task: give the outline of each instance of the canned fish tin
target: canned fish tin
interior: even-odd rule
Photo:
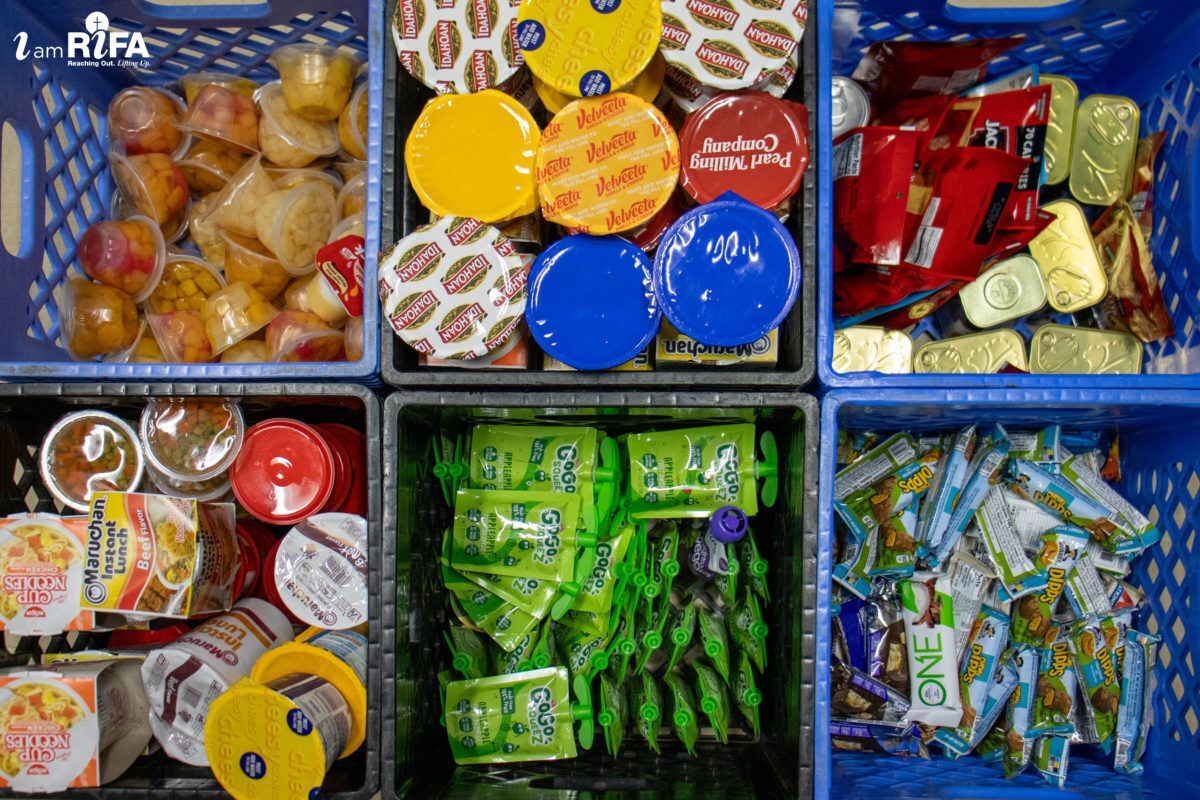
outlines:
[[[1095,94],[1083,99],[1077,110],[1069,182],[1072,195],[1081,202],[1094,205],[1109,206],[1126,195],[1131,185],[1140,123],[1140,109],[1134,101],[1126,97]]]
[[[729,90],[749,87],[764,74],[781,70],[795,50],[804,32],[808,13],[806,0],[665,0],[662,4],[662,24],[660,46],[669,66],[713,88]]]
[[[1071,171],[1072,151],[1077,109],[1079,102],[1079,91],[1073,80],[1065,76],[1042,74],[1039,84],[1051,86],[1050,110],[1043,156],[1045,171],[1044,185],[1057,185],[1068,179]]]
[[[1024,341],[1021,335],[1010,329],[999,329],[927,343],[917,350],[914,362],[914,372],[922,373],[991,374],[1010,366],[1023,371],[1029,371]]]
[[[959,295],[965,315],[971,324],[980,328],[989,328],[1033,313],[1044,307],[1047,301],[1047,287],[1038,263],[1028,256],[1018,255],[997,263],[961,290]]]
[[[1141,342],[1129,333],[1049,324],[1041,327],[1035,332],[1031,343],[1030,372],[1038,374],[1137,374],[1141,372],[1143,351]]]
[[[439,96],[429,101],[422,110],[405,144],[405,163],[410,181],[420,201],[435,215],[471,217],[486,222],[497,222],[533,212],[538,206],[533,166],[539,139],[537,126],[529,112],[521,103],[500,91],[488,89],[474,94]]]
[[[499,86],[517,73],[524,61],[516,44],[514,23],[517,15],[517,3],[510,0],[398,0],[392,22],[392,34],[400,64],[414,77],[440,94],[465,94]]]
[[[720,95],[689,116],[680,133],[680,143],[683,154],[680,175],[680,184],[697,203],[708,203],[726,191],[733,191],[761,208],[772,209],[795,193],[808,162],[807,113],[802,107],[760,91]]]
[[[544,83],[565,94],[575,97],[602,95],[631,82],[650,62],[655,53],[662,17],[661,0],[522,0],[516,29],[517,41],[532,72]]]
[[[1101,301],[1108,292],[1107,278],[1100,261],[1090,229],[1081,206],[1070,200],[1058,200],[1043,206],[1041,210],[1056,214],[1056,219],[1029,244],[1030,253],[1038,265],[1046,282],[1048,302],[1052,308],[1061,313],[1071,313],[1090,307]]]
[[[903,331],[871,326],[854,326],[837,330],[834,335],[832,367],[836,372],[844,373],[873,371],[888,374],[907,374],[913,372],[913,356],[914,344],[911,336]]]
[[[445,217],[430,225],[419,228],[382,255],[379,266],[379,289],[384,312],[397,335],[418,352],[438,358],[467,359],[488,354],[503,345],[514,333],[526,303],[526,272],[511,242],[493,227],[469,218]]]
[[[849,131],[868,124],[871,116],[871,106],[870,99],[865,89],[851,78],[834,75],[831,92],[831,120],[833,128],[833,136],[835,140]]]
[[[616,233],[637,228],[649,221],[667,204],[676,185],[680,167],[679,144],[671,124],[654,105],[632,94],[614,93],[601,97],[580,99],[566,106],[545,128],[536,160],[536,177],[544,219],[586,233]]]

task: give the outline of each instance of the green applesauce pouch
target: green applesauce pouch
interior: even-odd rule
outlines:
[[[691,664],[696,673],[696,691],[700,709],[704,712],[717,739],[724,744],[728,742],[728,731],[730,719],[730,702],[726,685],[710,667],[699,661]]]
[[[703,650],[724,682],[728,684],[730,679],[730,662],[728,628],[725,616],[719,612],[705,606],[698,610],[698,624]]]
[[[638,731],[653,752],[660,753],[658,741],[663,715],[663,701],[661,689],[656,679],[650,673],[643,673],[630,681],[629,694],[629,704],[631,713],[636,715]]]
[[[554,622],[547,617],[540,626],[535,644],[529,656],[532,668],[539,669],[556,665],[556,650],[554,630]]]
[[[751,727],[756,738],[761,735],[761,728],[759,708],[763,699],[761,691],[757,688],[755,676],[748,655],[744,652],[739,654],[735,668],[733,688],[734,700],[742,716]]]
[[[462,626],[450,624],[444,637],[452,656],[452,665],[463,677],[468,679],[484,677],[488,671],[488,659],[486,645],[475,631]]]
[[[539,620],[535,617],[476,584],[450,567],[444,557],[441,564],[443,582],[450,594],[451,606],[464,625],[475,628],[487,634],[504,650],[512,651],[537,627]],[[446,536],[445,543],[448,547],[450,537]]]
[[[599,700],[599,709],[596,720],[603,730],[607,750],[610,756],[617,757],[624,734],[629,712],[627,697],[623,689],[606,673],[602,672],[599,676],[598,696]]]
[[[645,596],[651,600],[669,595],[674,579],[680,572],[680,566],[677,559],[679,546],[679,533],[675,522],[669,522],[659,526],[656,531],[657,537],[649,538],[649,547],[650,571],[649,580],[643,589]]]
[[[760,555],[753,529],[748,528],[744,537],[736,543],[733,549],[737,552],[736,560],[740,562],[741,570],[745,572],[747,582],[763,604],[769,604],[770,600],[767,582],[767,575],[769,571],[769,562]],[[730,556],[731,562],[736,559]]]
[[[1100,746],[1105,753],[1111,752],[1116,726],[1121,691],[1113,656],[1102,630],[1100,620],[1093,618],[1076,622],[1068,634],[1070,649],[1073,655],[1078,675],[1080,692],[1092,709]]]
[[[737,547],[726,547],[727,574],[716,574],[710,583],[712,587],[719,595],[725,605],[730,606],[736,602],[737,594],[739,585],[743,579],[741,576],[744,569],[741,558],[745,551]],[[751,536],[748,530],[746,539]]]
[[[574,723],[579,721],[578,742],[585,750],[590,748],[594,734],[593,711],[585,682],[578,678],[573,683],[578,702],[572,705],[567,670],[561,666],[485,678],[451,682],[446,689],[446,728],[454,760],[459,764],[506,763],[573,758],[577,755]]]
[[[663,644],[663,633],[666,622],[666,611],[661,608],[647,603],[639,617],[636,637],[638,645],[638,655],[634,666],[635,672],[641,673],[645,671],[648,662],[652,656]]]
[[[576,530],[580,517],[579,496],[549,492],[530,492],[460,489],[456,499],[450,563],[457,571],[514,576],[557,582],[571,581],[575,578]]]
[[[493,673],[503,675],[527,671],[535,668],[532,662],[532,655],[535,650],[539,636],[540,629],[536,627],[510,651],[498,650],[493,651]]]
[[[768,627],[765,621],[756,595],[748,589],[744,591],[741,603],[735,607],[730,620],[729,630],[734,643],[740,651],[749,655],[756,669],[761,673],[765,671],[767,662],[766,639],[768,632]]]
[[[735,505],[751,517],[758,512],[756,477],[764,477],[763,503],[772,506],[777,490],[777,466],[773,439],[766,433],[763,439],[764,461],[755,463],[755,425],[747,423],[630,434],[626,442],[629,456],[630,512],[634,518],[670,518],[707,517],[720,506]]]
[[[602,539],[597,542],[595,556],[591,570],[583,580],[581,590],[571,607],[573,611],[608,614],[613,605],[614,592],[618,581],[617,569],[624,559],[634,532],[633,526],[627,525],[617,529],[611,539]]]
[[[672,721],[675,734],[690,755],[695,755],[695,745],[699,735],[698,716],[694,694],[688,682],[677,669],[664,674],[664,681],[670,691],[672,699]]]
[[[667,669],[674,669],[690,645],[695,632],[697,615],[696,602],[688,597],[681,610],[671,610],[666,631],[666,642],[671,648]]]
[[[563,626],[556,631],[556,644],[563,662],[574,676],[590,677],[595,670],[593,654],[603,651],[607,641],[606,637]]]

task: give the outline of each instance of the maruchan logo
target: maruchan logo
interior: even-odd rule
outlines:
[[[22,31],[14,35],[15,57],[21,61],[31,58],[44,61],[65,61],[68,66],[96,67],[105,66],[133,67],[145,69],[151,66],[150,54],[142,33],[112,29],[107,15],[99,11],[93,11],[84,18],[84,31],[75,30],[66,32],[66,45],[51,45],[31,44],[28,32]]]

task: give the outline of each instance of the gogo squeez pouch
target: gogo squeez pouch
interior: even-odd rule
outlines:
[[[755,477],[766,478],[763,490],[763,505],[772,506],[777,490],[777,463],[773,437],[768,432],[762,437],[763,462],[755,462],[755,425],[747,423],[633,434],[627,436],[630,476],[630,516],[641,519],[708,517],[721,506],[734,505],[751,517],[759,511]]]
[[[446,688],[446,728],[454,760],[459,764],[483,764],[572,758],[577,756],[574,722],[581,722],[578,737],[580,746],[589,750],[594,736],[593,712],[585,680],[576,677],[574,687],[579,703],[571,704],[567,670],[563,666],[478,679],[450,682]]]
[[[460,489],[456,497],[450,563],[454,570],[523,577],[558,582],[572,581],[575,576],[575,561],[580,504],[578,496],[548,492],[530,492]]]

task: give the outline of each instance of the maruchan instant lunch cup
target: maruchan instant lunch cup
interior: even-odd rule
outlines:
[[[334,493],[335,485],[346,479],[339,475],[333,454],[324,436],[312,426],[295,420],[280,418],[263,421],[253,426],[246,432],[240,452],[231,469],[231,477],[235,496],[243,508],[255,518],[270,525],[292,525],[322,511]]]
[[[265,578],[273,581],[275,594],[293,617],[306,624],[332,630],[342,630],[356,627],[367,621],[367,551],[365,518],[356,515],[337,513],[323,513],[309,518],[298,524],[280,541],[264,570]]]

